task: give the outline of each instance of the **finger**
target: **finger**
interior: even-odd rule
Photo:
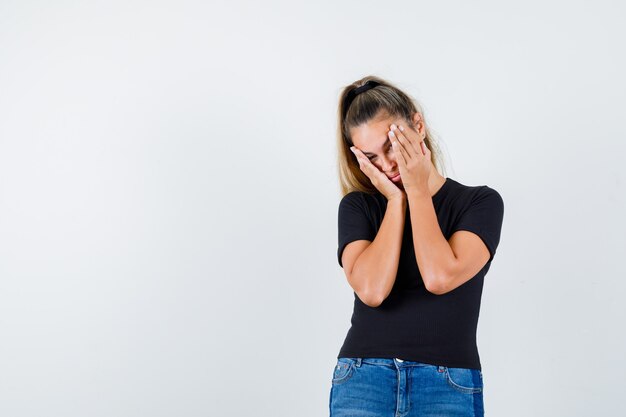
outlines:
[[[358,149],[354,147],[350,147],[350,149],[354,155],[360,168],[362,169],[362,165],[361,156],[359,155],[359,151]]]
[[[351,147],[351,149],[357,158],[360,168],[367,176],[371,178],[375,173],[375,169],[377,172],[377,169],[365,155],[359,149],[355,147]]]
[[[402,144],[397,141],[396,139],[392,139],[392,147],[394,151],[398,163],[402,169],[403,170],[405,169],[407,164],[407,160],[405,156],[405,152],[402,148]]]
[[[414,136],[412,131],[405,131],[404,126],[399,126],[395,131],[396,134],[400,139],[405,146],[405,148],[411,152],[409,152],[411,157],[421,155],[421,149],[417,139]]]
[[[422,140],[421,145],[423,146],[423,150],[424,154],[426,157],[430,157],[430,154],[431,152],[426,143],[425,140]]]
[[[392,142],[392,146],[397,156],[402,159],[405,164],[411,159],[410,155],[402,142],[398,140],[393,130],[389,132],[390,139]]]
[[[360,164],[363,164],[363,166],[367,165],[368,162],[371,162],[362,152],[361,150],[355,147],[352,147],[351,150],[353,150],[354,153],[358,160]]]

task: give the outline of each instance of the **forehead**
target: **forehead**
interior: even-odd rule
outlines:
[[[383,117],[379,117],[355,127],[350,130],[352,140],[355,146],[356,146],[367,151],[374,150],[388,139],[387,133],[389,130],[391,124],[403,124],[403,120],[399,117],[393,116],[385,116]]]

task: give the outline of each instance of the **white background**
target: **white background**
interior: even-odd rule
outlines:
[[[485,280],[477,343],[483,364],[485,410],[489,416],[620,416],[626,351],[624,289],[626,187],[624,166],[626,74],[624,5],[616,1],[435,2],[149,1],[1,1],[0,6],[0,416],[44,416],[327,416],[331,376],[336,357],[350,324],[353,294],[336,260],[338,189],[335,137],[337,100],[342,87],[370,73],[387,79],[417,99],[446,153],[449,176],[466,185],[489,185],[503,196],[505,211],[500,247]]]

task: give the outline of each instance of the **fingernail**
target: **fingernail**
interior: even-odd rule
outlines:
[[[399,127],[400,131],[402,131],[403,133],[404,129],[402,126],[401,126]]]

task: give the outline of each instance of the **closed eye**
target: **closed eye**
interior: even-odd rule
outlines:
[[[391,154],[392,148],[389,141],[387,141],[387,148],[386,152]],[[375,156],[368,157],[370,161],[374,161],[378,156],[374,155]]]

